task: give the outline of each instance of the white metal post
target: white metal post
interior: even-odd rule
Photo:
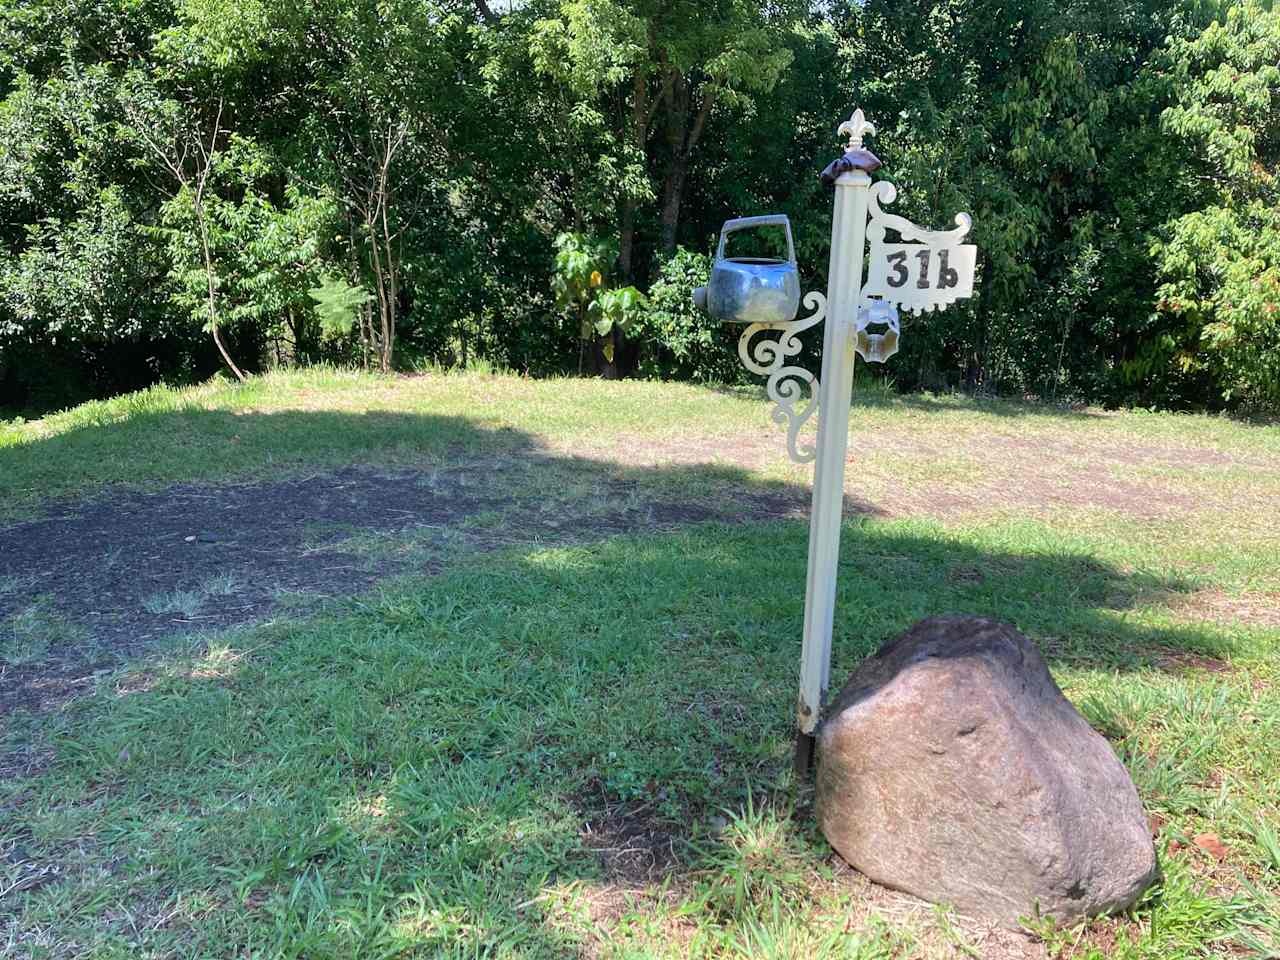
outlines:
[[[820,387],[820,416],[812,501],[797,727],[803,735],[811,736],[818,722],[823,696],[829,684],[830,657],[844,493],[844,478],[855,359],[854,342],[856,312],[861,288],[870,177],[865,171],[856,170],[842,174],[836,181],[827,300],[827,317]]]
[[[849,137],[845,154],[822,172],[822,181],[835,187],[827,297],[813,291],[803,299],[810,316],[794,321],[752,322],[731,311],[720,316],[727,321],[750,323],[739,339],[739,356],[749,371],[768,377],[766,392],[775,405],[773,420],[788,427],[788,453],[797,463],[815,461],[797,718],[796,770],[806,775],[813,756],[815,734],[829,680],[840,539],[843,520],[844,478],[856,354],[871,362],[882,362],[898,351],[898,306],[917,312],[941,309],[972,294],[977,248],[960,242],[972,226],[968,214],[957,214],[953,231],[931,231],[882,210],[897,194],[892,183],[882,180],[873,186],[870,175],[881,163],[863,144],[863,137],[876,131],[859,109],[838,130]],[[798,334],[825,320],[823,368],[815,397],[813,374],[787,362],[803,350]],[[801,427],[820,410],[816,448],[799,441]],[[753,343],[753,338],[766,331],[779,331],[779,340]],[[873,322],[889,328],[883,333],[858,332]],[[694,303],[706,304],[708,287],[695,292]],[[885,242],[889,228],[899,235],[901,242]],[[863,280],[864,259],[869,264],[867,280]],[[799,405],[809,385],[808,404]],[[869,298],[865,312],[859,309],[865,296]]]

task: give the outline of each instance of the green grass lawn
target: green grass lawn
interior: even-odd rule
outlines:
[[[877,646],[925,615],[964,611],[1009,620],[1040,644],[1061,687],[1126,762],[1156,829],[1164,878],[1130,914],[1070,929],[1005,934],[870,885],[838,862],[813,825],[810,787],[791,780],[790,751],[808,529],[802,517],[751,521],[754,496],[802,502],[807,472],[790,466],[758,395],[673,385],[469,376],[390,379],[332,372],[130,396],[0,430],[0,516],[15,524],[40,514],[51,497],[114,498],[122,489],[194,482],[245,483],[362,463],[371,469],[466,470],[487,506],[425,546],[421,530],[354,538],[348,548],[433,561],[431,575],[403,571],[361,594],[275,609],[265,621],[210,633],[176,633],[94,673],[81,694],[47,709],[1,717],[0,781],[0,955],[19,957],[1139,957],[1280,956],[1280,513],[1280,428],[1202,417],[1072,411],[958,399],[867,397],[855,406],[849,496],[868,511],[845,525],[832,673],[836,683]],[[92,643],[91,628],[73,622],[45,637],[27,606],[0,628],[0,668]],[[747,503],[735,520],[648,528],[642,508],[621,532],[591,525],[625,495],[634,505]],[[534,514],[552,519],[563,538],[531,533]]]

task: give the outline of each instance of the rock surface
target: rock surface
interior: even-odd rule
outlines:
[[[1010,926],[1036,913],[1065,920],[1121,910],[1133,903],[1158,873],[1148,822],[1129,774],[1108,745],[1062,695],[1034,644],[1009,625],[973,617],[936,617],[920,622],[861,664],[833,703],[819,731],[818,814],[821,828],[836,851],[852,866],[879,883]]]

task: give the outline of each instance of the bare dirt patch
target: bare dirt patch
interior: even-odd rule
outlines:
[[[648,805],[641,803],[621,804],[591,800],[595,805],[592,813],[584,818],[582,841],[599,859],[609,882],[627,887],[633,887],[654,881],[671,870],[688,844],[683,830],[675,829],[656,815]]]
[[[1218,467],[1238,466],[1274,468],[1275,464],[1209,447],[1177,445],[1162,445],[1128,442],[1123,443],[1094,440],[1088,442],[1062,437],[993,435],[981,437],[982,447],[987,450],[1000,447],[1024,452],[1035,457],[1129,466],[1149,466],[1175,468]]]
[[[54,503],[44,517],[0,529],[0,576],[25,577],[24,586],[0,598],[0,623],[13,624],[15,616],[35,601],[88,632],[87,642],[54,643],[43,658],[7,665],[7,682],[0,687],[0,715],[18,707],[39,709],[91,684],[95,674],[157,637],[178,632],[225,627],[261,618],[272,609],[281,590],[338,595],[360,590],[386,571],[362,568],[353,557],[329,554],[319,562],[301,563],[297,557],[314,521],[386,528],[471,514],[483,507],[478,501],[455,497],[445,501],[411,475],[379,475],[354,469],[277,483],[234,486],[179,485],[158,493],[122,493],[83,503]]]
[[[1232,672],[1232,666],[1225,661],[1216,658],[1188,652],[1164,651],[1155,656],[1154,662],[1160,669],[1172,673],[1186,673],[1195,672],[1217,674],[1227,674]]]
[[[884,431],[863,438],[861,452],[893,457],[885,467],[894,473],[908,473],[914,466],[951,461],[956,477],[902,485],[892,475],[885,477],[885,493],[876,503],[893,516],[931,515],[943,520],[1006,511],[1040,515],[1080,508],[1105,510],[1140,520],[1168,518],[1231,505],[1239,497],[1208,496],[1187,479],[1125,475],[1134,466],[1180,468],[1200,474],[1225,467],[1247,465],[1254,468],[1272,468],[1280,481],[1280,465],[1241,460],[1214,449],[1126,445],[1101,441],[1088,443],[1063,437],[1021,436],[982,432],[932,444],[916,436]]]
[[[786,434],[764,423],[759,431],[750,433],[693,434],[665,437],[629,438],[609,438],[606,442],[592,443],[579,440],[571,444],[558,444],[551,447],[559,455],[588,456],[604,461],[624,462],[630,468],[724,464],[752,470],[786,459]],[[626,456],[619,458],[619,451],[624,451]]]
[[[1173,611],[1181,618],[1194,621],[1232,622],[1267,628],[1280,628],[1280,595],[1265,593],[1250,593],[1231,595],[1221,591],[1201,590],[1189,596],[1178,596],[1172,600]]]
[[[882,515],[902,517],[930,516],[945,521],[1009,512],[1040,516],[1082,508],[1104,510],[1141,521],[1232,509],[1264,512],[1277,493],[1244,482],[1234,486],[1226,480],[1227,470],[1245,468],[1268,480],[1265,486],[1280,489],[1280,463],[1256,456],[1245,457],[1207,446],[1161,445],[1095,437],[1084,439],[1068,435],[1014,434],[984,430],[924,433],[917,427],[880,427],[857,432],[850,446],[846,481],[851,513],[871,508]],[[800,483],[808,482],[809,468],[787,464],[784,437],[764,424],[758,433],[730,437],[706,435],[646,442],[630,453],[652,464],[732,463],[751,470],[767,469]],[[1134,475],[1135,467],[1171,470],[1170,476]],[[1199,477],[1213,481],[1209,485],[1196,484]]]
[[[1006,929],[984,920],[953,913],[940,914],[934,905],[906,893],[878,885],[833,854],[830,859],[834,884],[846,890],[851,896],[852,906],[843,926],[849,931],[865,928],[872,917],[877,916],[912,932],[918,941],[918,948],[910,956],[943,957],[981,956],[985,960],[1043,960],[1047,955],[1044,945],[1035,937],[1027,933]]]
[[[1032,516],[1072,509],[1102,509],[1136,519],[1150,520],[1180,515],[1203,506],[1199,499],[1153,484],[1122,481],[1105,483],[1063,482],[1044,477],[1030,477],[1013,484],[993,480],[961,485],[943,481],[927,483],[914,487],[894,487],[878,500],[878,505],[887,515],[900,517],[927,516],[942,520],[952,520],[986,514],[1014,512]]]

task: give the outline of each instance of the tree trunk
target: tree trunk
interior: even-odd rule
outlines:
[[[972,378],[974,385],[974,394],[980,387],[992,391],[987,382],[987,373],[990,369],[990,298],[984,288],[979,291],[977,310],[978,340],[974,352],[974,374]],[[987,272],[988,259],[980,248],[977,262],[978,276],[985,278]]]
[[[663,203],[661,215],[661,240],[663,253],[669,256],[675,253],[680,211],[688,169],[688,156],[679,156],[672,159],[664,185]]]
[[[663,252],[669,256],[675,252],[681,207],[691,156],[702,134],[707,118],[716,98],[716,89],[710,85],[704,87],[695,113],[693,109],[694,95],[685,76],[673,71],[668,100],[670,107],[667,118],[667,139],[669,151],[663,191],[661,218],[661,242]]]
[[[145,120],[134,125],[149,147],[175,178],[179,189],[190,186],[192,193],[193,213],[197,223],[197,232],[205,269],[207,285],[207,307],[211,336],[222,359],[239,381],[245,382],[246,376],[232,359],[222,339],[218,324],[216,282],[208,233],[203,197],[218,154],[217,144],[220,132],[224,104],[220,97],[207,149],[204,144],[203,136],[193,129],[180,135],[181,142],[176,153],[172,147],[165,148],[148,134]],[[193,178],[186,170],[186,162],[189,156],[195,159],[198,165]]]
[[[635,228],[635,215],[636,209],[634,200],[625,199],[622,203],[620,230],[619,257],[619,270],[624,282],[631,285],[634,281],[634,270],[633,259]]]
[[[644,72],[637,69],[633,82],[631,128],[629,132],[633,146],[643,156],[646,151],[651,113],[651,106],[649,101],[648,80]],[[619,253],[619,268],[624,282],[629,284],[634,282],[634,247],[636,203],[629,197],[622,200]]]
[[[390,300],[386,277],[382,261],[382,253],[377,231],[376,212],[371,209],[372,200],[364,212],[365,226],[368,237],[372,271],[376,287],[379,321],[378,342],[379,364],[381,372],[388,373],[387,354],[387,344],[389,327],[392,322],[391,317],[394,307]]]
[[[599,355],[599,371],[602,378],[608,380],[617,380],[621,378],[620,365],[620,355],[623,339],[622,333],[616,327],[607,334],[596,338],[597,343],[596,348]]]
[[[373,308],[371,299],[362,306],[360,315],[362,355],[362,369],[368,372],[370,365],[370,361],[373,351]]]
[[[216,308],[216,287],[215,276],[202,201],[203,187],[203,178],[194,196],[194,205],[207,282],[207,307],[212,338],[223,360],[240,382],[246,382],[246,376],[232,359],[221,337]]]
[[[213,167],[223,105],[220,100],[218,112],[208,150],[204,150],[202,141],[199,145],[203,163],[197,174],[193,196],[193,211],[197,220],[198,235],[204,262],[207,284],[207,306],[211,333],[215,344],[224,361],[240,382],[246,382],[246,376],[232,359],[220,335],[216,305],[216,283],[203,198],[204,192]],[[184,182],[180,163],[177,168],[179,183]]]
[[[388,277],[388,298],[390,310],[385,327],[383,372],[390,372],[393,358],[397,316],[399,305],[398,260],[388,218],[388,209],[392,200],[384,166],[382,189],[381,225],[385,254],[384,258]]]
[[[215,345],[224,361],[240,382],[245,382],[246,378],[244,374],[237,366],[231,358],[229,353],[221,337],[220,331],[216,324],[211,328],[212,335]]]

